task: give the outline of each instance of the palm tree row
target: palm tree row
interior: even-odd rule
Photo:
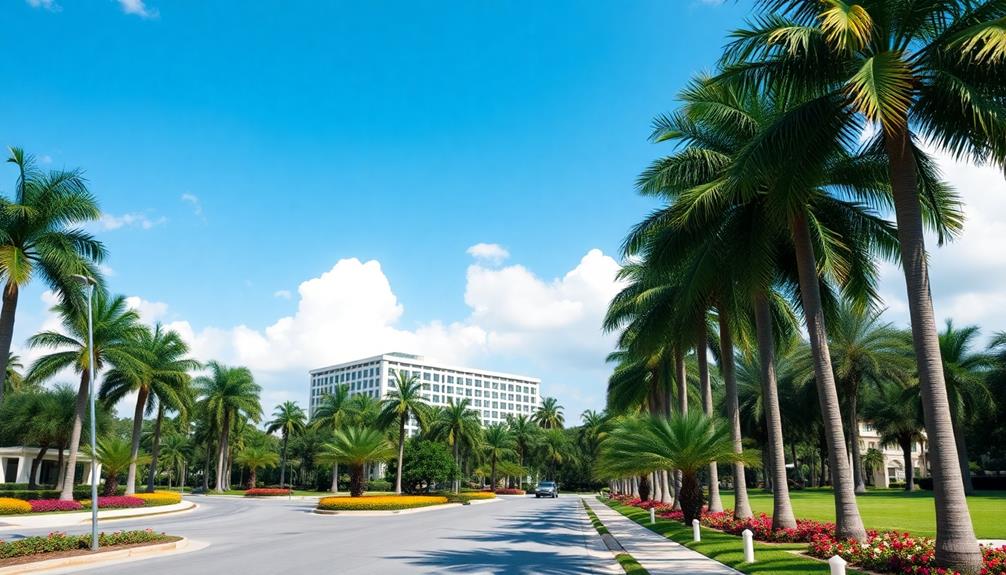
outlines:
[[[653,163],[639,178],[638,189],[664,203],[632,229],[625,243],[627,288],[612,302],[604,327],[620,332],[618,362],[609,387],[609,406],[618,413],[647,412],[684,418],[688,411],[686,355],[705,360],[710,321],[719,329],[718,362],[726,390],[726,419],[734,450],[737,517],[751,515],[744,490],[736,364],[746,356],[758,367],[767,454],[775,497],[774,527],[793,526],[788,499],[776,355],[801,317],[807,334],[806,381],[813,381],[835,499],[836,527],[839,537],[866,538],[854,496],[863,479],[860,453],[849,458],[846,441],[858,452],[854,420],[843,421],[842,389],[855,414],[859,386],[897,378],[881,369],[862,369],[855,354],[833,354],[836,327],[855,338],[857,325],[841,326],[832,321],[844,305],[861,312],[856,321],[871,322],[868,310],[876,305],[877,262],[882,259],[900,262],[906,280],[917,393],[921,396],[937,507],[937,563],[965,571],[977,570],[981,560],[967,508],[960,445],[930,293],[924,238],[926,226],[943,242],[960,233],[963,220],[960,202],[920,142],[960,158],[1003,164],[1006,159],[1006,30],[1001,25],[1006,6],[999,1],[871,0],[762,0],[748,26],[733,33],[716,75],[696,78],[680,95],[678,110],[655,121],[652,141],[674,143],[674,153]]]

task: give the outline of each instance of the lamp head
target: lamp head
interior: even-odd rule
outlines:
[[[96,280],[88,276],[83,275],[79,274],[73,274],[71,277],[84,286],[96,286]]]

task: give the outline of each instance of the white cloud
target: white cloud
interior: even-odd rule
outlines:
[[[98,269],[104,278],[114,277],[116,274],[115,270],[109,266],[105,264],[99,264]]]
[[[180,198],[183,202],[191,204],[194,215],[205,221],[205,217],[203,213],[203,207],[200,198],[193,194],[186,192],[181,195]]]
[[[38,157],[38,161],[43,164],[47,165],[52,163],[53,159],[50,155],[46,154],[43,154]]]
[[[284,290],[278,290],[274,292],[273,296],[277,298],[289,300],[292,298],[292,293],[288,290],[282,289]]]
[[[501,263],[510,257],[509,252],[504,248],[498,244],[492,243],[478,243],[468,248],[466,252],[477,260],[487,263],[497,264]]]
[[[157,322],[165,319],[169,307],[166,303],[149,301],[137,296],[131,296],[126,298],[127,307],[139,313],[142,322],[152,325]]]
[[[142,18],[156,18],[159,16],[159,12],[155,9],[151,9],[145,4],[144,0],[116,0],[119,4],[124,13],[140,16]]]
[[[119,215],[104,213],[99,220],[100,227],[105,230],[114,230],[126,227],[133,227],[148,230],[168,222],[166,217],[160,217],[152,219],[143,213],[136,212]]]
[[[31,7],[36,8],[41,8],[48,11],[53,12],[58,12],[62,10],[62,7],[53,0],[27,0],[27,2]]]

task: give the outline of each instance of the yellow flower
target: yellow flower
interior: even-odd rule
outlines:
[[[324,497],[319,500],[318,509],[323,510],[357,511],[370,510],[397,510],[414,508],[447,503],[447,498],[442,496],[393,496],[331,497]]]

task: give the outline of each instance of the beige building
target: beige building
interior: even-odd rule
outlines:
[[[882,469],[874,469],[872,473],[873,484],[878,487],[889,487],[891,483],[904,483],[906,479],[904,457],[901,447],[897,444],[884,446],[880,443],[879,434],[868,421],[860,421],[859,428],[861,455],[865,456],[868,449],[877,449],[884,455],[884,464]],[[928,462],[926,458],[926,441],[922,441],[912,444],[911,457],[915,479],[928,476]]]
[[[14,446],[12,447],[0,447],[0,483],[29,483],[32,461],[39,455],[39,447]],[[48,449],[36,470],[35,482],[40,485],[52,485],[56,483],[59,475],[58,463],[59,459],[59,449]],[[80,484],[91,485],[91,460],[89,454],[79,450],[77,457],[77,479]],[[99,462],[97,469],[99,481],[101,476],[101,466]],[[67,452],[64,450],[62,462],[66,461]]]

